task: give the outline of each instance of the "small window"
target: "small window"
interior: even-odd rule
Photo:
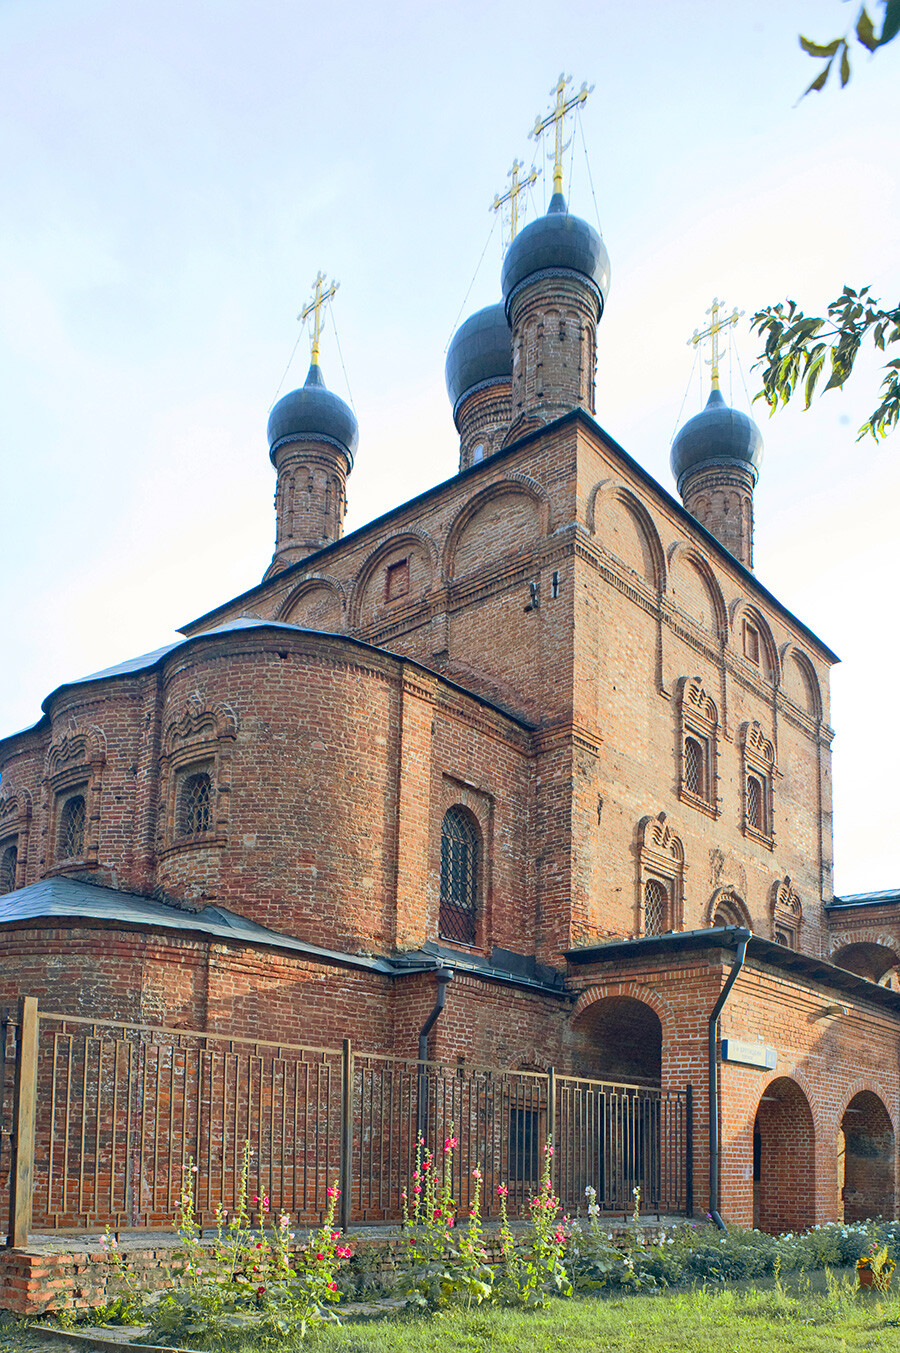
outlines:
[[[409,559],[407,558],[388,565],[386,572],[386,601],[392,601],[408,594],[410,588]]]
[[[177,834],[181,837],[195,837],[207,834],[211,829],[211,812],[212,790],[211,775],[206,771],[197,771],[184,776],[179,787],[177,813]]]
[[[60,860],[79,859],[84,855],[86,815],[86,806],[84,794],[78,793],[70,796],[64,801],[59,819],[57,855]]]
[[[777,928],[775,934],[775,942],[787,948],[795,948],[794,937],[792,931],[786,928]]]
[[[483,443],[478,443],[473,447],[472,454],[472,463],[475,464],[480,462],[484,459],[485,453],[485,447]]]
[[[684,748],[684,779],[685,789],[690,793],[701,799],[708,799],[707,769],[708,753],[706,747],[699,738],[692,736],[685,739]]]
[[[644,935],[654,935],[662,933],[667,927],[668,899],[668,892],[664,885],[656,879],[650,879],[645,886],[644,909]]]
[[[14,891],[16,887],[16,879],[18,856],[17,843],[5,845],[0,856],[0,895]]]
[[[759,665],[760,657],[760,641],[759,632],[756,627],[745,621],[743,628],[743,642],[744,656],[752,663]]]
[[[748,775],[746,786],[746,812],[748,825],[762,834],[766,829],[765,814],[765,798],[763,782],[755,775]]]
[[[475,943],[478,875],[478,837],[473,823],[463,809],[451,808],[444,816],[441,835],[441,865],[439,931],[442,937],[470,945]]]

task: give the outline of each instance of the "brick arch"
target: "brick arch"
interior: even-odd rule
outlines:
[[[728,619],[727,610],[723,594],[717,578],[708,559],[694,545],[676,541],[669,549],[668,554],[669,574],[667,582],[668,590],[672,590],[679,566],[689,565],[696,569],[707,591],[713,617],[713,631],[717,638],[727,641],[728,631]]]
[[[307,576],[290,591],[277,609],[274,619],[278,621],[286,621],[293,608],[309,594],[317,590],[322,589],[330,591],[339,602],[342,612],[345,604],[345,590],[341,583],[333,577],[323,574],[313,574]]]
[[[619,480],[610,479],[598,482],[589,494],[586,509],[586,525],[593,536],[597,534],[597,515],[598,499],[616,500],[628,512],[645,545],[650,558],[653,577],[648,580],[662,593],[666,587],[666,563],[665,554],[655,522],[643,502]]]
[[[570,1017],[570,1022],[574,1024],[589,1007],[601,1000],[611,997],[632,997],[651,1007],[658,1016],[663,1027],[663,1034],[665,1042],[666,1021],[672,1022],[674,1017],[671,1005],[654,989],[632,981],[615,981],[607,983],[594,984],[583,991],[577,1000]]]
[[[790,642],[782,646],[780,654],[781,675],[779,684],[783,691],[785,674],[789,669],[789,663],[794,662],[803,674],[808,685],[808,692],[813,708],[809,711],[803,711],[819,722],[823,716],[823,704],[820,684],[812,663],[807,654],[794,643]]]
[[[728,904],[739,913],[741,919],[738,923],[749,929],[753,928],[748,907],[740,889],[734,884],[726,883],[716,889],[712,895],[706,909],[706,924],[712,927],[716,909],[720,903]]]
[[[225,702],[218,702],[214,705],[207,705],[198,690],[188,700],[180,716],[170,719],[166,726],[163,743],[166,754],[170,754],[178,743],[188,743],[204,741],[236,740],[239,722],[233,708]]]
[[[516,494],[530,497],[538,508],[540,533],[543,537],[549,534],[552,528],[550,496],[541,484],[529,476],[518,474],[507,474],[504,478],[489,484],[465,503],[452,522],[445,541],[441,566],[443,580],[448,583],[453,579],[456,553],[460,539],[465,529],[478,512],[494,499],[508,495]]]
[[[768,1077],[761,1091],[754,1118],[754,1138],[758,1133],[760,1170],[758,1183],[754,1185],[754,1224],[772,1233],[805,1229],[815,1221],[815,1189],[817,1156],[821,1138],[821,1122],[805,1076],[794,1071]]]
[[[879,930],[867,928],[856,929],[834,932],[830,938],[829,955],[832,956],[841,949],[853,944],[864,943],[873,944],[882,947],[897,950],[900,933],[896,932],[892,934]]]
[[[819,1134],[827,1128],[828,1120],[824,1117],[817,1100],[813,1086],[803,1071],[798,1067],[794,1067],[789,1071],[781,1072],[777,1070],[770,1073],[760,1092],[760,1100],[765,1091],[767,1086],[780,1079],[786,1079],[795,1081],[805,1097],[812,1116],[817,1143],[819,1139]]]
[[[59,737],[53,740],[47,750],[45,765],[46,775],[53,776],[70,763],[98,766],[105,764],[106,759],[107,746],[106,736],[102,729],[95,725],[79,725],[73,721],[72,725]]]
[[[377,569],[390,554],[407,547],[423,554],[427,571],[426,590],[432,586],[438,565],[438,550],[433,538],[421,528],[411,527],[382,541],[365,560],[352,585],[348,606],[349,624],[352,629],[359,628],[361,609],[368,585]]]
[[[863,1092],[871,1093],[881,1101],[893,1130],[897,1131],[897,1118],[889,1106],[890,1102],[890,1096],[886,1088],[879,1083],[869,1078],[861,1078],[852,1083],[834,1118],[835,1130],[839,1128],[843,1117],[852,1100],[859,1094]]]
[[[732,645],[740,644],[741,627],[744,620],[748,620],[759,632],[762,651],[765,656],[764,675],[774,685],[780,685],[782,680],[781,669],[777,647],[770,626],[761,612],[740,596],[732,602],[730,608],[731,641]]]

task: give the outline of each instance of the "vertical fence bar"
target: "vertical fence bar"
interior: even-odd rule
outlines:
[[[11,1169],[10,1227],[7,1239],[7,1247],[20,1248],[27,1246],[32,1217],[37,1085],[38,1023],[38,1000],[32,997],[19,997],[18,1053],[15,1077],[14,1110],[14,1152]]]
[[[351,1041],[348,1037],[342,1040],[341,1140],[340,1171],[340,1186],[341,1190],[340,1207],[341,1228],[346,1231],[350,1226],[352,1210],[352,1162],[353,1140],[353,1059]]]
[[[554,1066],[550,1066],[548,1070],[547,1089],[547,1135],[552,1152],[549,1158],[549,1166],[551,1186],[555,1188],[557,1169],[556,1112],[556,1075]]]
[[[694,1214],[694,1151],[693,1128],[693,1086],[689,1083],[686,1087],[685,1100],[685,1211],[689,1217]]]

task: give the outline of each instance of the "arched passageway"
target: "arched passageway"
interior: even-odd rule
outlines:
[[[651,1006],[635,998],[622,996],[602,998],[583,1012],[577,1027],[588,1036],[590,1047],[591,1076],[601,1079],[658,1087],[661,1083],[662,1026],[659,1018]]]
[[[837,966],[869,980],[889,987],[894,990],[900,990],[900,960],[895,950],[882,944],[863,942],[859,942],[843,946],[833,954],[831,961]]]
[[[844,1222],[853,1222],[879,1216],[892,1219],[894,1211],[894,1134],[889,1116],[883,1102],[873,1092],[863,1091],[853,1097],[843,1115],[838,1136],[838,1182]]]
[[[759,1104],[754,1125],[754,1225],[771,1234],[805,1229],[814,1223],[814,1125],[808,1101],[797,1083],[789,1078],[781,1076],[767,1086]]]

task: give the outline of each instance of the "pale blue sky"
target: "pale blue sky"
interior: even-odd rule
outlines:
[[[896,152],[900,41],[874,57],[856,54],[850,87],[796,101],[817,68],[797,47],[798,31],[825,40],[851,24],[857,7],[834,0],[696,0],[350,4],[326,6],[276,0],[0,0],[0,147],[5,203],[0,218],[0,380],[7,650],[0,671],[0,730],[31,724],[54,685],[169,641],[176,627],[258,580],[272,555],[274,478],[265,443],[266,416],[297,336],[296,317],[319,267],[341,280],[335,315],[362,436],[349,491],[351,528],[454,473],[458,449],[443,384],[444,349],[490,232],[489,204],[515,156],[532,161],[528,132],[561,68],[596,86],[582,118],[603,234],[612,260],[612,290],[599,334],[598,421],[669,489],[668,450],[692,367],[687,341],[715,294],[747,311],[787,294],[816,309],[848,281],[896,301],[900,289]],[[845,659],[834,678],[837,890],[900,886],[894,784],[900,753],[898,721],[885,713],[899,657],[892,580],[900,514],[899,432],[882,447],[854,442],[869,394],[862,376],[845,395],[830,395],[812,414],[757,415],[767,443],[757,500],[757,575]],[[500,240],[494,231],[464,313],[499,297]],[[596,210],[577,132],[570,205],[592,221]],[[321,357],[328,384],[348,395],[333,337],[327,330]],[[755,344],[744,326],[737,341],[748,385]],[[285,388],[303,381],[309,354],[301,345]],[[701,406],[695,381],[682,417]],[[747,407],[736,368],[732,401]]]

